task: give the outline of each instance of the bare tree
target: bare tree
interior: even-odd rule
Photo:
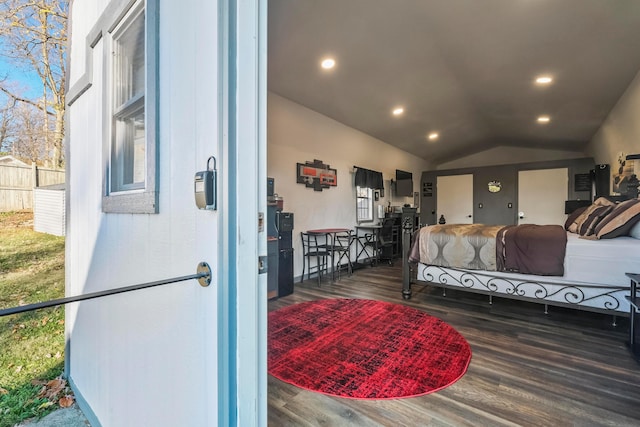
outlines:
[[[67,35],[68,0],[3,0],[0,4],[0,36],[3,49],[2,54],[18,67],[37,73],[42,84],[42,99],[32,100],[13,92],[5,85],[0,82],[0,90],[15,101],[36,107],[42,111],[42,130],[47,151],[51,152],[54,167],[62,167],[63,159],[64,118],[65,106],[65,66]],[[53,127],[49,124],[53,119]]]
[[[10,152],[13,142],[15,123],[13,119],[14,115],[14,109],[17,103],[15,99],[8,99],[5,105],[0,108],[0,152]]]
[[[44,142],[46,135],[44,117],[39,109],[29,104],[21,103],[13,111],[13,125],[21,130],[14,133],[11,149],[11,154],[23,160],[29,160],[33,163],[37,163],[47,158],[47,148]]]

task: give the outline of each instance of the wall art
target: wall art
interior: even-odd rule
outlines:
[[[316,191],[321,191],[326,188],[337,186],[337,173],[336,169],[331,169],[329,165],[324,164],[321,160],[314,159],[313,162],[307,161],[304,163],[297,163],[297,183],[305,184],[306,188],[312,188]]]

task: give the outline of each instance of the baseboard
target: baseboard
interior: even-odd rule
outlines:
[[[102,427],[101,423],[99,422],[97,417],[86,400],[85,399],[72,379],[69,376],[67,379],[68,383],[73,391],[75,396],[76,403],[87,419],[92,427]]]

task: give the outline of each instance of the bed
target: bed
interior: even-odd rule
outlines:
[[[539,236],[538,230],[553,228],[551,235],[564,241],[547,245],[546,236],[517,243],[521,253],[517,255],[525,261],[539,257],[525,254],[531,245],[539,256],[540,249],[549,248],[549,263],[531,266],[514,264],[512,253],[502,259],[505,254],[505,232],[512,233],[524,226],[430,225],[415,232],[408,226],[403,228],[403,296],[406,300],[412,296],[411,286],[415,283],[434,285],[443,288],[443,293],[449,288],[487,294],[491,304],[494,296],[530,301],[544,304],[545,314],[549,305],[560,306],[624,316],[629,316],[629,302],[630,280],[624,273],[640,273],[640,200],[634,199],[617,204],[600,199],[570,216],[564,226],[529,226],[534,236]],[[451,248],[466,246],[467,255],[457,253]],[[478,238],[479,233],[486,238]]]

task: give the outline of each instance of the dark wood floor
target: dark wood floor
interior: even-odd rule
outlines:
[[[336,398],[300,389],[268,376],[268,418],[270,426],[599,426],[640,426],[640,365],[631,356],[625,344],[628,325],[627,318],[618,318],[617,326],[612,326],[612,316],[552,307],[546,316],[541,305],[496,298],[490,306],[486,296],[448,290],[446,298],[438,288],[427,286],[413,286],[413,299],[406,301],[401,298],[400,261],[394,266],[382,266],[359,270],[337,282],[324,281],[319,288],[315,280],[296,285],[294,294],[269,302],[269,310],[305,301],[327,298],[361,298],[381,300],[412,306],[444,320],[464,335],[472,348],[472,361],[465,376],[448,388],[426,396],[406,399],[370,401]]]

